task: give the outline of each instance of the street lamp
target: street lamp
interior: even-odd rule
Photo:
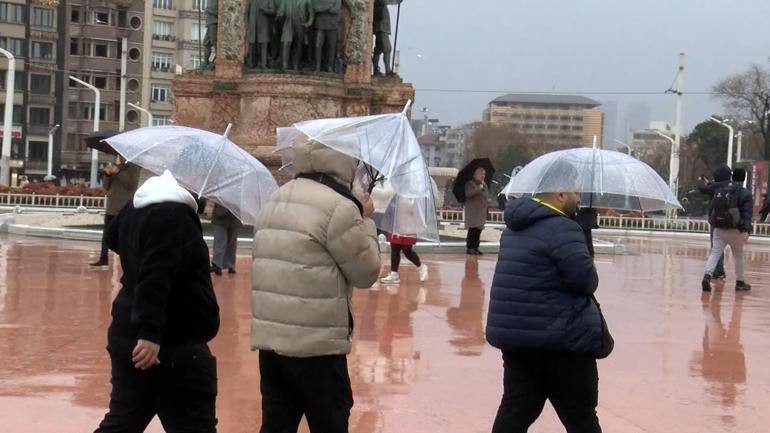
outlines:
[[[148,118],[148,126],[153,126],[153,116],[151,112],[139,106],[138,104],[128,103],[127,105],[140,111],[146,114]]]
[[[8,60],[8,68],[6,78],[6,93],[4,114],[3,129],[2,146],[0,150],[0,184],[10,185],[10,162],[11,148],[12,130],[13,110],[15,70],[15,58],[13,54],[4,49],[0,48],[0,54],[4,55]]]
[[[627,144],[627,143],[622,141],[618,139],[614,139],[614,142],[623,146],[626,147],[627,151],[629,156],[632,156],[632,150],[631,145]]]
[[[53,146],[53,137],[55,133],[60,126],[58,123],[54,127],[49,130],[48,139],[47,167],[47,177],[52,177],[52,168],[53,162],[52,164]]]
[[[99,122],[101,113],[100,110],[100,91],[94,86],[71,75],[69,75],[70,80],[74,81],[92,90],[95,94],[93,128],[93,132],[95,133],[99,132]],[[98,152],[96,149],[92,149],[91,161],[90,184],[91,188],[95,188],[97,183]]]
[[[721,120],[711,115],[709,119],[721,125],[726,127],[729,131],[728,148],[727,159],[727,163],[728,167],[732,168],[733,147],[734,131],[733,127],[728,124],[728,119]]]

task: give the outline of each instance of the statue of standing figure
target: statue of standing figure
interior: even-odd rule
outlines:
[[[282,29],[280,38],[282,49],[281,53],[282,61],[282,66],[284,70],[299,70],[301,57],[303,51],[303,47],[307,33],[307,29],[313,25],[314,17],[313,8],[310,0],[278,0],[277,17],[282,20]]]
[[[338,38],[340,33],[341,21],[341,0],[313,0],[313,4],[315,15],[314,21],[315,35],[315,71],[319,72],[323,69],[326,72],[334,72],[338,48]]]
[[[205,49],[204,54],[204,62],[207,66],[213,63],[216,57],[216,53],[218,18],[218,0],[209,0],[206,10],[206,33],[203,40],[203,44]],[[211,58],[212,50],[214,53],[214,58]]]
[[[385,71],[386,75],[392,75],[391,60],[392,46],[390,41],[391,27],[390,16],[386,0],[375,0],[374,6],[373,32],[375,39],[375,45],[373,53],[373,59],[374,75],[382,75],[379,66],[381,56],[385,65]]]
[[[248,0],[246,17],[247,23],[247,39],[248,49],[246,63],[248,67],[253,68],[260,67],[264,69],[268,67],[268,55],[273,34],[273,26],[276,14],[276,0]]]

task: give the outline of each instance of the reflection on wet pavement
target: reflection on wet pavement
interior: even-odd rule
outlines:
[[[624,244],[638,255],[597,257],[601,282],[598,295],[617,344],[613,356],[600,362],[600,419],[606,432],[761,432],[770,421],[765,407],[770,400],[770,370],[765,366],[770,350],[769,248],[752,247],[747,254],[747,269],[753,292],[735,295],[733,280],[702,297],[699,284],[707,251],[699,242],[624,239]],[[351,432],[489,432],[502,389],[500,352],[484,343],[484,327],[489,287],[495,264],[495,256],[468,257],[457,255],[425,255],[432,279],[420,284],[415,267],[402,265],[401,285],[358,291],[354,297],[356,327],[354,348],[348,359],[356,403],[351,416]],[[94,272],[85,268],[95,251],[93,244],[0,237],[0,407],[1,431],[10,433],[75,432],[93,431],[105,411],[109,392],[109,364],[104,348],[111,301],[118,287],[119,268]],[[259,378],[256,354],[249,351],[249,298],[248,251],[241,251],[238,274],[214,278],[222,315],[222,328],[211,346],[219,361],[218,430],[226,433],[257,432],[260,424]],[[530,431],[544,433],[563,432],[554,412],[548,408]],[[147,432],[162,432],[156,421]]]

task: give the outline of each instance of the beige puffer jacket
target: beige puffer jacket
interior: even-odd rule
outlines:
[[[380,259],[375,226],[371,219],[361,217],[358,207],[348,198],[317,181],[299,178],[284,184],[271,198],[261,213],[255,228],[252,271],[252,311],[251,350],[273,350],[285,356],[306,357],[349,353],[351,349],[352,327],[352,288],[370,288],[379,277]],[[294,146],[294,167],[298,173],[324,173],[343,185],[351,185],[357,165],[356,160],[317,143]]]

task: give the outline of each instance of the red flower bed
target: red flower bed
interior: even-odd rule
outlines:
[[[96,197],[105,196],[105,191],[100,188],[89,188],[84,185],[72,185],[60,186],[45,182],[33,183],[28,184],[23,187],[9,187],[4,185],[0,185],[0,193],[25,194],[50,195],[83,196]]]

